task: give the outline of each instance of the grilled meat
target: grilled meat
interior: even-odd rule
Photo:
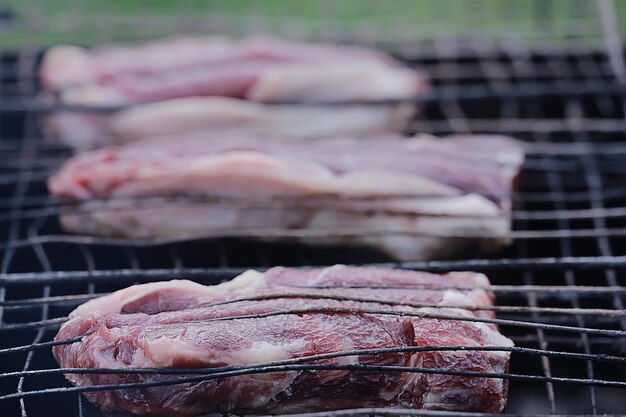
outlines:
[[[420,73],[404,67],[385,54],[355,47],[302,43],[265,38],[250,38],[239,41],[218,37],[168,39],[137,45],[108,45],[87,50],[79,47],[63,45],[52,48],[46,53],[42,64],[41,77],[45,86],[52,89],[91,86],[105,87],[123,101],[134,102],[192,96],[207,96],[212,95],[243,98],[260,101],[275,101],[292,100],[314,102],[345,100],[402,98],[423,92],[426,87],[425,77]]]
[[[65,109],[48,114],[45,121],[47,135],[75,148],[84,149],[166,134],[190,133],[198,129],[213,131],[226,127],[258,131],[284,137],[307,137],[341,133],[359,133],[402,128],[415,109],[412,104],[326,108],[318,106],[293,108],[284,105],[271,108],[216,96],[267,102],[290,101],[310,104],[337,101],[398,99],[422,94],[428,91],[428,83],[423,73],[402,66],[386,54],[355,47],[292,42],[265,38],[251,38],[239,41],[219,37],[170,39],[135,45],[110,45],[88,49],[64,45],[51,48],[45,55],[40,75],[50,102],[52,90],[58,103],[65,106],[119,110],[115,112],[86,112]],[[168,101],[161,104],[146,103],[160,100]]]
[[[97,391],[85,393],[87,398],[107,413],[122,411],[138,415],[192,416],[207,413],[283,413],[367,406],[391,406],[423,409],[498,413],[506,404],[507,382],[501,379],[436,373],[466,371],[504,373],[508,368],[509,353],[496,351],[445,350],[363,353],[307,360],[307,356],[382,348],[404,348],[448,346],[511,346],[512,342],[500,334],[493,325],[475,321],[479,317],[492,317],[491,311],[473,312],[463,308],[488,308],[493,304],[488,280],[480,274],[456,273],[440,276],[419,272],[336,266],[306,271],[274,267],[265,273],[249,271],[230,282],[211,287],[180,281],[135,286],[89,302],[75,310],[59,332],[55,340],[81,337],[80,341],[54,346],[54,354],[62,367],[132,369],[153,368],[214,368],[261,365],[269,362],[299,359],[305,364],[317,366],[334,365],[334,369],[274,369],[270,372],[253,373],[249,371],[218,377],[209,373],[196,381],[176,382],[192,374],[137,373],[133,374],[67,374],[67,378],[77,386],[134,383],[168,383],[162,386]],[[368,366],[393,366],[428,369],[433,372],[405,372],[356,368]]]
[[[410,140],[390,135],[362,140],[338,137],[320,140],[291,142],[230,133],[222,134],[208,140],[203,136],[147,141],[86,153],[73,158],[49,182],[50,191],[56,196],[78,204],[78,210],[66,212],[60,220],[69,231],[98,235],[148,239],[230,236],[245,236],[265,239],[292,238],[314,243],[336,243],[374,246],[399,259],[411,260],[445,256],[477,238],[490,245],[504,240],[510,225],[510,199],[512,184],[523,158],[523,151],[513,140],[500,137],[457,137],[441,140],[424,135]]]

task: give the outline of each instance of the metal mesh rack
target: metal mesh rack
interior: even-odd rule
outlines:
[[[626,173],[622,160],[626,150],[626,94],[623,52],[610,15],[611,2],[596,2],[566,2],[577,18],[569,18],[557,37],[548,25],[539,40],[521,36],[515,31],[492,42],[478,36],[467,42],[442,37],[420,50],[413,41],[419,34],[406,35],[406,24],[378,43],[392,43],[404,61],[429,71],[437,88],[431,96],[421,99],[425,117],[412,121],[409,131],[440,134],[465,132],[509,134],[527,141],[529,154],[514,200],[514,245],[491,258],[447,261],[393,265],[441,272],[467,269],[487,272],[497,294],[497,321],[503,333],[515,341],[508,375],[490,375],[510,379],[510,393],[505,415],[626,415],[623,398],[626,388]],[[65,149],[40,140],[36,70],[42,50],[32,47],[0,49],[0,237],[0,411],[2,416],[97,416],[101,414],[66,383],[51,355],[50,342],[69,311],[85,300],[135,283],[186,277],[208,285],[229,279],[247,267],[326,265],[336,263],[387,263],[388,259],[372,251],[329,247],[308,247],[286,244],[261,244],[231,239],[190,241],[136,246],[63,235],[57,221],[57,204],[47,195],[45,180],[69,154]],[[222,32],[234,32],[242,20],[262,28],[272,27],[270,18],[250,19],[245,14],[237,19],[227,16],[205,24],[146,16],[145,30],[132,32],[133,38],[167,34],[181,25],[201,33],[217,25]],[[304,30],[295,23],[276,32],[298,37],[363,38],[369,43],[382,39],[355,26],[343,31]],[[361,409],[307,414],[311,417],[355,415],[452,415],[463,417],[475,414],[381,409]],[[102,19],[95,41],[108,40],[125,19],[111,14]],[[305,362],[261,364],[241,372],[265,372],[282,367],[313,367]],[[212,378],[234,369],[200,370],[190,378]],[[40,11],[29,6],[25,25],[37,25]],[[80,7],[67,3],[68,9],[83,17]],[[260,10],[249,5],[251,16],[258,16]],[[81,32],[75,26],[67,38]],[[24,44],[39,45],[34,37]]]
[[[505,261],[459,261],[455,263],[431,263],[413,266],[422,269],[444,270],[455,269],[485,269],[493,279],[498,300],[496,324],[517,344],[512,350],[511,369],[506,375],[488,375],[509,378],[511,385],[506,415],[535,414],[569,414],[624,413],[618,394],[625,386],[622,377],[626,365],[623,326],[624,312],[611,304],[623,301],[626,291],[623,285],[609,286],[600,282],[608,266],[622,273],[624,265],[617,257],[597,258],[572,258],[562,264],[553,259]],[[183,268],[178,270],[118,271],[95,271],[12,275],[3,279],[2,283],[6,293],[2,331],[7,337],[0,352],[5,362],[2,377],[2,397],[11,415],[18,415],[21,406],[28,415],[45,415],[49,402],[54,401],[62,415],[91,415],[95,409],[75,394],[82,389],[68,389],[50,355],[50,340],[70,309],[93,296],[122,287],[130,283],[182,277],[190,278],[209,284],[230,278],[240,271],[236,269],[193,269]],[[301,360],[253,365],[239,370],[231,368],[184,370],[184,381],[196,381],[244,372],[265,372],[289,369],[326,369]],[[373,412],[365,410],[352,413],[385,414],[395,412],[388,410]],[[445,346],[438,349],[465,349],[469,348]],[[358,354],[382,353],[374,350]],[[22,381],[16,391],[15,380]],[[503,348],[486,346],[484,350]],[[320,358],[309,356],[308,361]],[[343,369],[340,365],[329,369]],[[37,401],[43,395],[46,401]],[[576,395],[574,403],[572,390]]]

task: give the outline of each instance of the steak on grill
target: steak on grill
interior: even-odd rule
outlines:
[[[245,128],[287,137],[307,137],[346,132],[353,133],[401,129],[413,112],[414,106],[408,103],[398,105],[294,108],[281,106],[270,109],[264,106],[197,96],[223,96],[259,101],[295,101],[309,103],[348,100],[397,99],[425,93],[428,89],[428,83],[423,73],[404,67],[384,53],[353,47],[291,42],[274,39],[254,38],[237,41],[219,37],[169,39],[139,45],[112,45],[86,49],[67,45],[54,47],[46,52],[41,69],[42,82],[48,88],[47,99],[51,102],[51,89],[59,105],[95,108],[116,108],[132,104],[134,108],[121,110],[113,114],[62,110],[50,113],[45,117],[47,135],[75,148],[84,149],[139,138],[150,138],[156,135],[188,133],[198,128],[213,130],[229,127]],[[144,102],[187,97],[162,104],[149,104]]]
[[[512,342],[498,332],[495,326],[476,321],[479,317],[492,317],[492,312],[477,313],[458,307],[489,308],[493,302],[487,279],[480,274],[458,273],[440,276],[418,272],[335,266],[329,268],[306,271],[274,267],[265,273],[249,271],[228,283],[207,288],[184,280],[137,286],[91,301],[75,310],[59,332],[55,340],[80,337],[80,341],[54,346],[54,354],[62,367],[134,369],[149,368],[212,368],[254,365],[301,358],[304,364],[321,366],[336,365],[335,369],[280,369],[259,373],[245,372],[225,377],[211,377],[208,371],[204,380],[176,383],[176,379],[193,376],[189,374],[70,374],[65,376],[76,386],[90,386],[108,384],[168,382],[172,385],[85,392],[88,399],[107,413],[122,411],[138,415],[192,416],[207,413],[284,413],[368,406],[408,407],[422,409],[498,413],[506,403],[507,381],[497,378],[441,374],[436,371],[507,373],[509,354],[503,351],[437,350],[437,346],[512,346]],[[416,348],[434,348],[421,351],[362,353],[310,360],[306,356],[385,348]],[[405,372],[356,368],[368,366],[406,366]],[[420,307],[420,303],[428,303],[434,307]]]
[[[158,100],[179,97],[217,95],[263,101],[291,100],[317,102],[341,100],[380,99],[409,97],[425,91],[427,83],[423,74],[404,67],[385,54],[355,47],[292,42],[266,38],[250,38],[239,41],[219,37],[167,39],[138,45],[111,45],[87,49],[65,45],[54,47],[47,51],[42,64],[41,77],[45,86],[52,89],[82,88],[86,86],[102,86],[123,102]]]
[[[48,183],[53,195],[80,204],[78,208],[62,215],[61,221],[68,231],[98,235],[145,239],[233,236],[267,239],[290,238],[312,243],[333,243],[374,246],[398,259],[413,260],[445,256],[478,239],[489,248],[502,243],[509,229],[512,184],[523,158],[522,148],[511,139],[489,136],[457,137],[441,140],[426,136],[406,140],[400,136],[386,135],[359,140],[341,137],[306,141],[281,141],[259,136],[223,133],[212,137],[197,136],[144,141],[74,156]]]

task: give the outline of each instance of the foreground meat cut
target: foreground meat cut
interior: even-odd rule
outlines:
[[[230,282],[207,288],[187,281],[175,281],[135,286],[89,302],[75,310],[59,332],[55,340],[81,337],[80,341],[54,346],[54,354],[62,367],[131,369],[158,368],[168,369],[221,368],[225,372],[232,366],[246,366],[250,369],[230,376],[212,377],[208,370],[201,379],[182,383],[175,380],[203,374],[105,374],[67,374],[67,378],[77,386],[135,383],[172,383],[164,386],[95,391],[84,394],[106,413],[122,411],[138,415],[193,416],[208,413],[285,413],[369,406],[404,407],[423,409],[498,413],[506,403],[507,383],[504,379],[437,373],[471,371],[501,374],[507,372],[509,355],[505,350],[513,343],[498,332],[495,326],[477,321],[480,317],[492,317],[493,296],[483,275],[465,272],[440,276],[419,272],[336,266],[306,271],[275,267],[264,273],[249,271]],[[253,373],[251,368],[297,359],[305,366]],[[422,351],[391,351],[367,354],[365,349],[422,347]],[[502,347],[504,351],[471,351],[476,346]],[[468,346],[470,350],[437,350],[441,346]],[[398,366],[405,372],[370,368],[373,366]],[[344,355],[306,359],[313,355],[340,353]],[[335,366],[331,369],[314,369],[310,366]]]
[[[423,136],[408,140],[399,136],[385,135],[364,140],[340,137],[308,141],[284,141],[249,135],[223,133],[211,138],[197,136],[146,141],[82,154],[71,159],[48,183],[54,196],[79,204],[78,209],[66,212],[61,219],[65,228],[73,232],[107,236],[148,239],[232,236],[268,239],[296,239],[312,243],[335,243],[374,246],[398,259],[413,260],[445,256],[475,240],[490,246],[503,242],[509,229],[512,184],[524,157],[520,145],[508,138],[484,136],[441,139]]]

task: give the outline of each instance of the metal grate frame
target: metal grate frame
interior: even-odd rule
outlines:
[[[626,91],[622,82],[623,55],[616,57],[607,40],[606,47],[573,49],[511,48],[504,46],[469,48],[451,54],[444,45],[422,54],[402,55],[404,61],[428,70],[437,88],[432,96],[421,99],[426,117],[414,120],[409,130],[436,133],[503,133],[528,142],[529,156],[515,196],[513,245],[490,259],[472,259],[472,253],[460,260],[391,265],[439,272],[468,269],[486,272],[491,279],[498,299],[496,310],[501,332],[515,341],[509,375],[490,375],[511,380],[506,416],[551,415],[626,415],[623,397],[626,390],[626,169],[621,161],[626,153]],[[3,416],[43,416],[53,413],[66,416],[96,416],[100,413],[67,384],[51,355],[50,342],[69,311],[84,300],[139,282],[186,277],[209,285],[229,279],[247,267],[326,265],[336,263],[389,263],[387,259],[372,251],[338,248],[312,248],[283,244],[260,244],[232,239],[191,241],[148,245],[104,243],[62,234],[56,219],[58,206],[46,193],[45,180],[68,155],[67,150],[41,141],[38,122],[36,69],[41,51],[34,48],[0,52],[0,135],[0,236],[6,236],[0,244],[0,406]],[[311,417],[366,415],[451,415],[467,417],[475,414],[379,409],[365,409],[307,414]],[[261,364],[242,372],[270,371],[272,366],[312,368],[311,364]],[[214,370],[199,370],[196,378],[215,377]]]

